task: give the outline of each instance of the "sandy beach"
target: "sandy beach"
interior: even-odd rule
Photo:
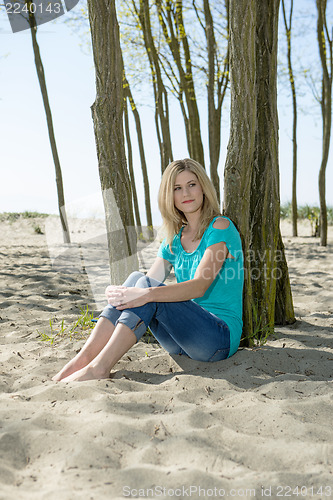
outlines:
[[[277,327],[274,336],[262,347],[240,349],[231,359],[210,364],[169,355],[155,343],[138,342],[119,363],[112,379],[79,383],[55,383],[50,379],[82,345],[83,341],[67,338],[53,344],[41,340],[39,332],[50,332],[49,320],[71,324],[80,315],[80,308],[88,305],[97,317],[104,303],[103,292],[109,281],[103,222],[96,220],[71,221],[73,246],[70,250],[60,243],[59,222],[57,216],[46,219],[20,219],[12,223],[5,221],[0,223],[1,288],[0,325],[1,330],[0,475],[0,500],[91,500],[122,499],[127,497],[170,498],[276,498],[283,497],[315,499],[333,498],[333,421],[332,417],[333,373],[333,290],[332,227],[329,227],[329,247],[320,247],[318,239],[312,237],[309,221],[300,223],[300,238],[291,237],[291,225],[285,221],[281,223],[290,273],[297,322],[289,327]],[[153,261],[159,243],[158,235],[155,242],[139,249],[140,269],[145,271]]]

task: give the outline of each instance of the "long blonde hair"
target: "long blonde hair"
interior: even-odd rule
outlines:
[[[194,241],[202,238],[204,232],[213,218],[220,214],[220,210],[215,189],[205,170],[199,163],[192,159],[187,158],[180,160],[176,160],[168,165],[163,174],[159,190],[158,199],[158,204],[163,220],[163,228],[167,243],[172,251],[171,245],[175,234],[178,234],[182,226],[186,225],[187,221],[184,213],[176,208],[174,204],[174,187],[177,175],[185,170],[189,171],[196,175],[203,191],[203,203],[201,209],[201,221],[199,225],[197,233],[194,237]]]

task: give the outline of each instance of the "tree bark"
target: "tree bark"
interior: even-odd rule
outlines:
[[[279,226],[280,205],[279,194],[278,137],[277,92],[276,88],[277,74],[277,43],[279,0],[264,2],[260,0],[230,0],[230,61],[231,83],[231,127],[225,171],[224,204],[224,212],[234,220],[242,236],[245,262],[244,309],[244,335],[248,343],[254,335],[260,338],[272,332],[274,328],[275,316],[281,323],[291,323],[295,321],[286,261]]]
[[[111,279],[112,284],[121,284],[131,272],[138,268],[136,231],[135,230],[130,183],[126,162],[123,126],[123,108],[124,104],[122,60],[119,36],[119,29],[116,15],[115,0],[88,0],[89,19],[91,30],[93,52],[96,75],[96,99],[91,108],[94,125],[100,179],[105,210]]]
[[[37,26],[34,13],[32,13],[33,9],[29,9],[32,2],[25,0],[29,10],[29,20],[36,70],[42,95],[44,108],[46,116],[48,132],[55,169],[56,175],[56,181],[58,201],[58,206],[63,236],[64,243],[70,243],[70,233],[67,219],[62,174],[57,148],[54,131],[52,115],[48,97],[45,75],[40,53],[39,46],[37,40]]]
[[[317,8],[317,34],[320,58],[322,69],[322,92],[321,105],[323,129],[322,150],[322,157],[318,181],[319,187],[320,209],[320,241],[322,246],[327,246],[327,217],[326,194],[326,170],[329,154],[331,133],[332,113],[332,79],[333,67],[332,44],[332,37],[331,39],[327,28],[326,11],[326,0],[316,0]]]

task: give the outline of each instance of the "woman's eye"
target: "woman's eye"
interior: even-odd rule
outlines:
[[[196,185],[195,182],[194,184],[190,184],[190,187],[192,187]]]

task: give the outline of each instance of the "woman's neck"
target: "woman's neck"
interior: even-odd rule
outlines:
[[[201,215],[201,209],[200,211],[192,213],[186,214],[187,224],[187,232],[191,234],[195,234],[199,228]]]

